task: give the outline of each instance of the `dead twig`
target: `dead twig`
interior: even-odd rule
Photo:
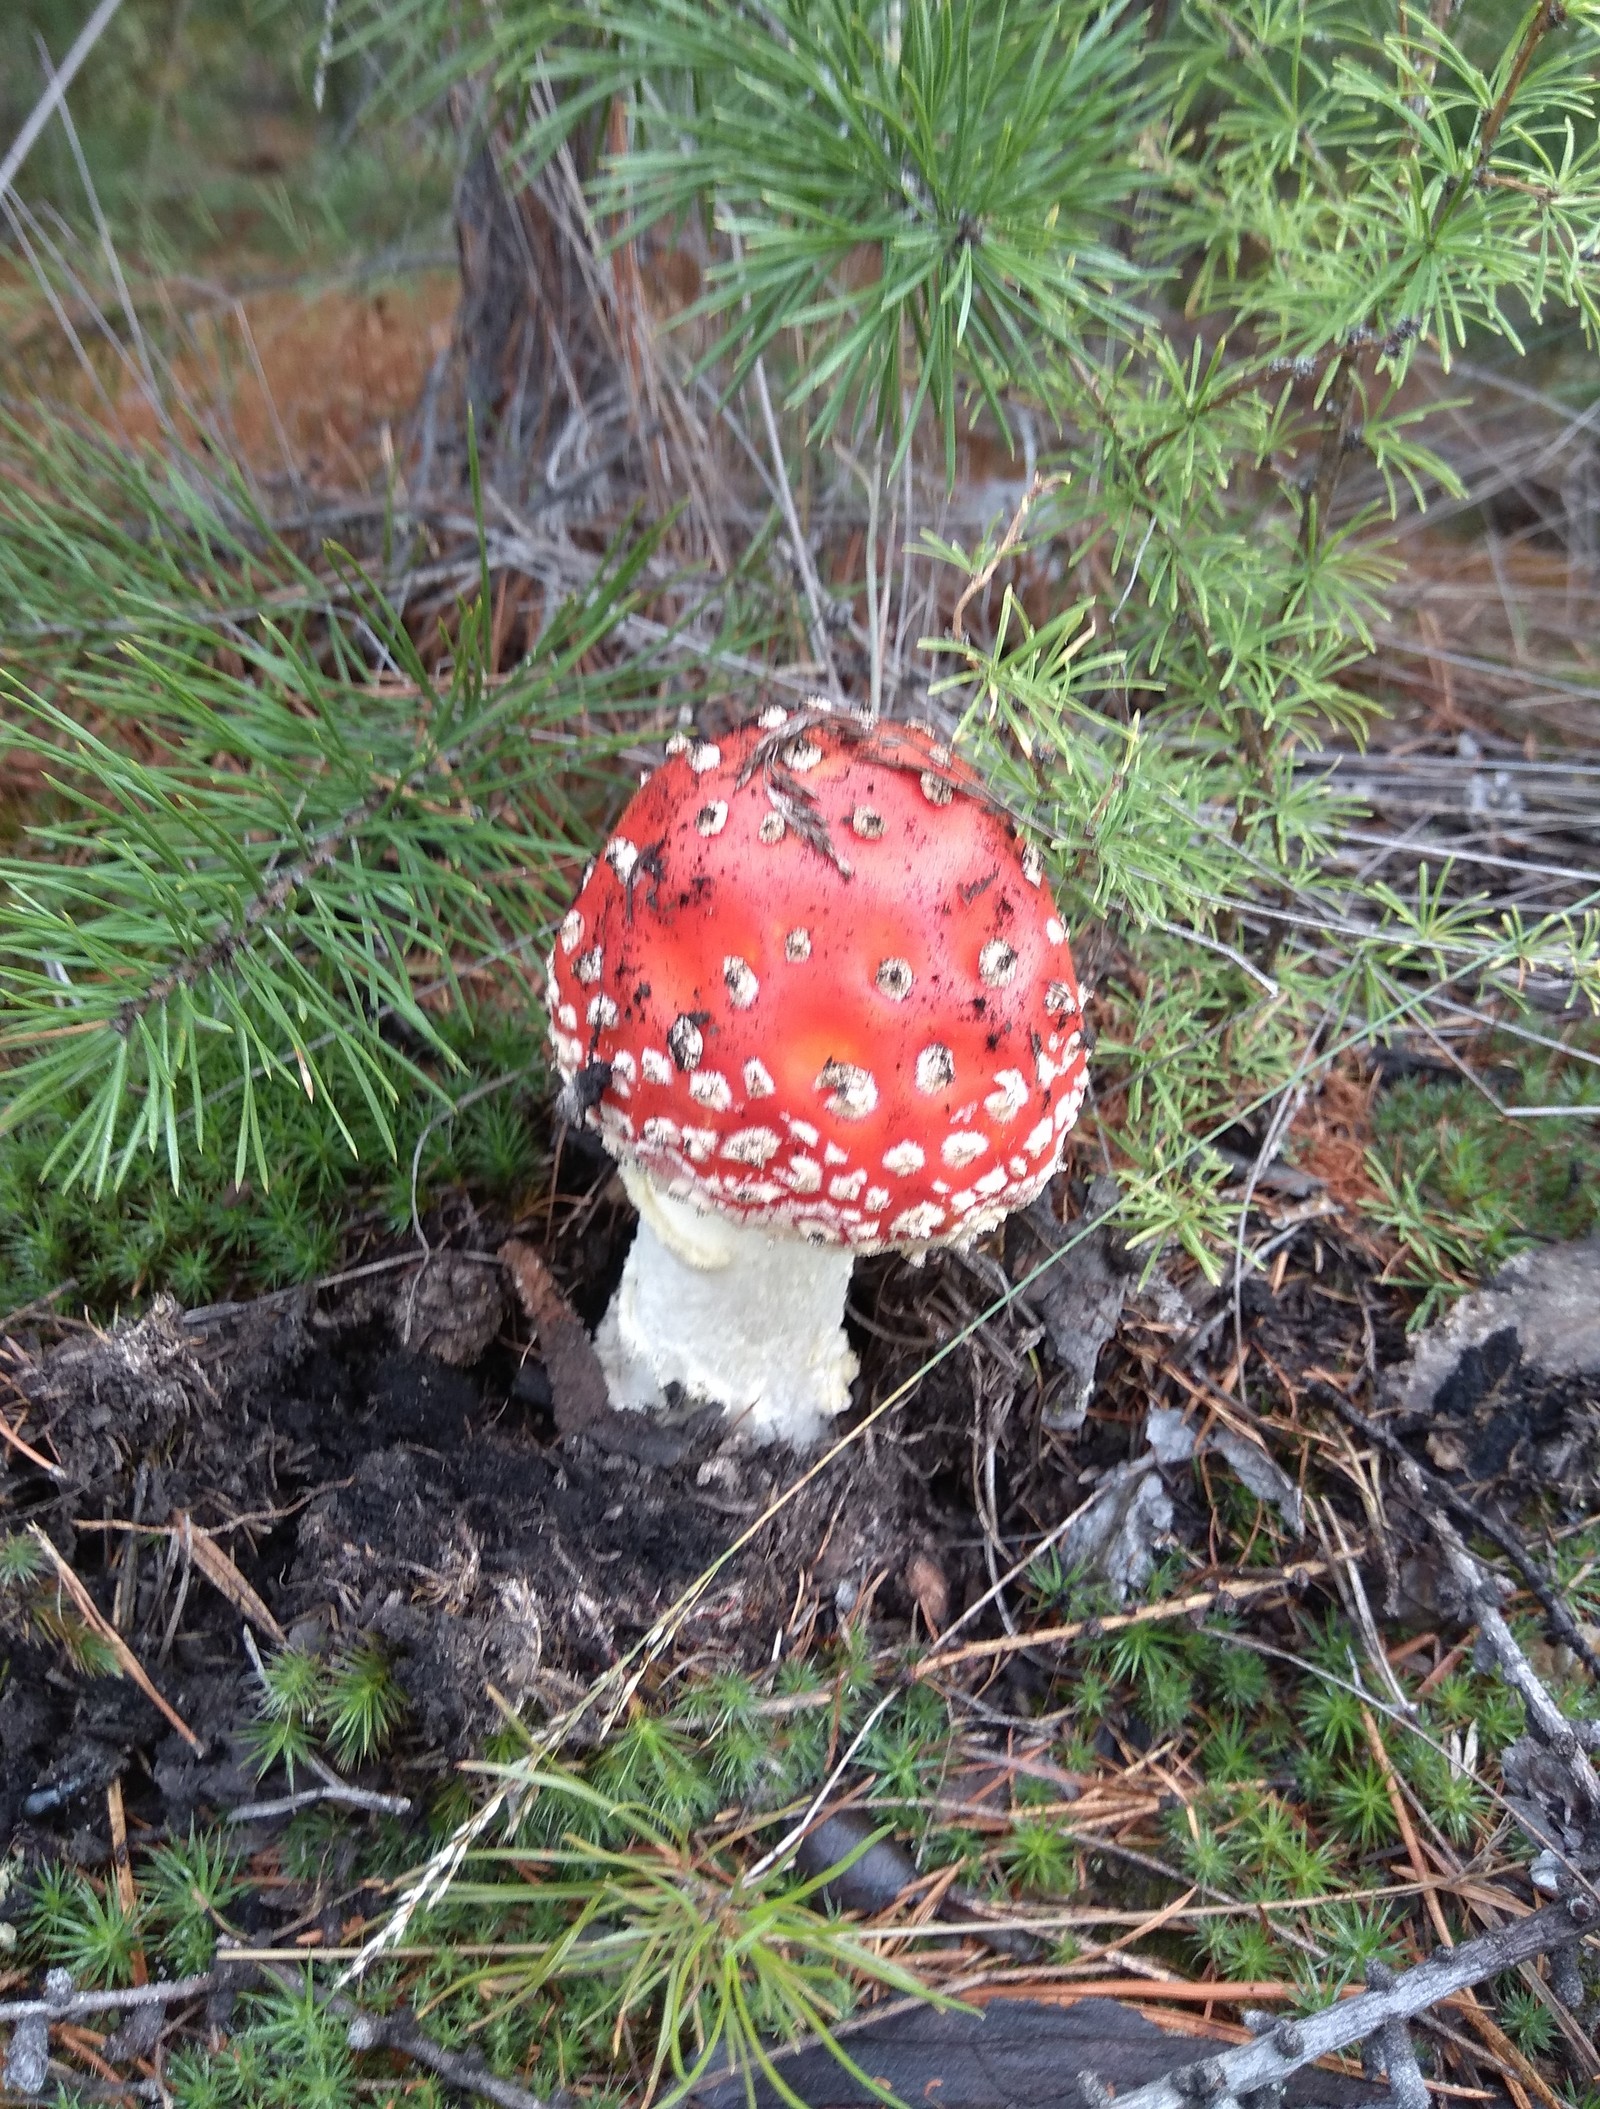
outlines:
[[[1403,1973],[1373,1973],[1390,1978],[1360,1994],[1300,2019],[1282,2021],[1252,2042],[1117,2096],[1117,2109],[1192,2109],[1196,2099],[1208,2100],[1219,2109],[1262,2088],[1276,2086],[1319,2059],[1380,2036],[1504,1971],[1578,1941],[1597,1917],[1597,1907],[1589,1897],[1576,1896],[1469,1943],[1437,1953]]]
[[[445,2049],[425,2033],[410,2016],[370,2014],[342,1993],[320,1994],[320,2004],[346,2021],[348,2046],[356,2052],[388,2050],[432,2072],[451,2085],[495,2103],[498,2109],[551,2109],[568,2098],[558,2095],[547,2100],[494,2073],[478,2056]],[[298,1974],[231,1953],[225,1944],[219,1945],[217,1966],[211,1972],[124,1990],[75,1992],[68,1986],[47,1990],[45,1997],[0,2002],[0,2023],[59,2025],[102,2013],[123,2013],[152,2006],[163,2008],[207,1995],[222,1988],[242,1969],[248,1969],[290,1990],[300,1989]]]
[[[128,1848],[126,1817],[120,1777],[113,1777],[107,1788],[108,1818],[112,1872],[119,1904],[131,1923],[135,1920],[137,1905],[136,1889]],[[142,1942],[135,1941],[130,1952],[130,1967],[135,1987],[142,1987],[148,1983],[148,1966]]]
[[[117,1990],[66,1990],[56,1997],[48,1989],[43,1997],[0,2002],[0,2023],[13,2024],[32,2019],[52,2021],[70,2020],[101,2013],[118,2013],[152,2005],[165,2006],[208,1994],[219,1983],[215,1972],[167,1981],[158,1981],[143,1986]]]
[[[56,1481],[63,1481],[66,1475],[62,1469],[48,1460],[32,1447],[0,1415],[0,1440]]]
[[[544,2099],[493,2072],[482,2059],[473,2054],[447,2050],[425,2034],[407,2015],[378,2016],[356,2007],[341,1995],[333,1994],[327,2003],[335,2013],[349,2013],[347,2040],[352,2051],[388,2050],[426,2068],[453,2086],[495,2103],[498,2109],[553,2109],[553,2104],[572,2099],[564,2094]]]
[[[809,612],[809,639],[813,654],[826,675],[831,695],[837,701],[842,699],[842,690],[828,634],[826,609],[810,551],[799,520],[762,359],[758,356],[753,363],[752,376],[773,466],[775,486],[793,550],[795,566],[803,584]]]
[[[378,1814],[404,1816],[411,1812],[412,1804],[409,1798],[356,1787],[333,1781],[283,1796],[238,1806],[228,1811],[225,1820],[232,1825],[285,1817],[322,1802]]]
[[[1412,1867],[1441,1948],[1450,1949],[1456,1944],[1443,1910],[1438,1888],[1429,1881],[1427,1864],[1412,1821],[1401,1784],[1370,1708],[1360,1707],[1364,1732],[1373,1760],[1383,1778],[1400,1837]],[[1502,2067],[1508,2090],[1520,2109],[1526,2109],[1528,2094],[1536,2094],[1546,2109],[1564,2109],[1564,2105],[1539,2072],[1483,2008],[1474,1991],[1463,1992],[1458,2004],[1468,2023]]]
[[[1184,1617],[1225,1603],[1236,1604],[1275,1592],[1298,1591],[1332,1571],[1334,1562],[1314,1560],[1292,1564],[1274,1575],[1245,1580],[1220,1582],[1182,1596],[1163,1599],[1130,1612],[1091,1616],[1058,1625],[971,1642],[949,1652],[934,1648],[917,1666],[913,1674],[919,1679],[967,1661],[997,1657],[1035,1646],[1060,1645],[1084,1638],[1096,1638],[1134,1626]]]
[[[287,1636],[278,1621],[226,1552],[205,1529],[192,1525],[188,1513],[179,1511],[174,1520],[176,1529],[182,1533],[196,1567],[241,1616],[261,1629],[279,1647],[287,1645]]]
[[[990,584],[999,566],[1017,545],[1029,512],[1043,494],[1064,484],[1068,480],[1065,476],[1046,477],[1037,472],[1031,480],[992,556],[969,580],[955,606],[950,621],[951,637],[958,643],[964,642],[964,614],[972,599]]]

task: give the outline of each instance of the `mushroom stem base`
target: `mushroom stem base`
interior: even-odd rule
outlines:
[[[782,1441],[798,1447],[816,1441],[846,1404],[858,1365],[841,1323],[853,1260],[848,1247],[819,1247],[731,1224],[668,1198],[636,1167],[624,1166],[623,1177],[641,1218],[621,1282],[595,1338],[614,1407],[648,1411],[666,1406],[666,1386],[678,1385],[689,1399],[718,1402],[748,1440],[760,1444]]]

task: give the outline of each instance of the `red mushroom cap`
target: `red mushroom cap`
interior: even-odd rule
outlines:
[[[1048,1182],[1087,1088],[1077,984],[1065,934],[1035,852],[983,794],[979,778],[920,726],[776,709],[715,742],[678,738],[625,810],[560,929],[547,991],[558,1067],[569,1086],[583,1073],[602,1090],[584,1114],[618,1158],[634,1160],[668,1193],[749,1224],[868,1251],[967,1240],[1035,1198]]]

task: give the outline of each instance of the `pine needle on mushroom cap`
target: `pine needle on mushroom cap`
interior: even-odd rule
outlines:
[[[607,1080],[583,1115],[617,1156],[641,1169],[672,1198],[768,1231],[868,1251],[972,1239],[1044,1189],[1086,1089],[1078,993],[1067,937],[1036,857],[983,795],[980,779],[923,728],[810,713],[792,720],[778,708],[717,742],[674,739],[665,762],[631,801],[561,928],[551,964],[549,996],[556,1057],[570,1091],[586,1072]]]

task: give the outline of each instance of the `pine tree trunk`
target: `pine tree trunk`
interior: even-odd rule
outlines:
[[[525,187],[507,181],[502,141],[491,134],[469,158],[458,185],[454,217],[462,287],[455,346],[463,429],[470,408],[484,476],[522,518],[555,513],[563,525],[605,506],[636,447],[630,428],[630,391],[623,385],[607,306],[608,272],[592,251],[580,190],[592,152],[583,136],[574,134],[566,159],[554,161]],[[464,428],[460,436],[460,468],[466,467]]]

